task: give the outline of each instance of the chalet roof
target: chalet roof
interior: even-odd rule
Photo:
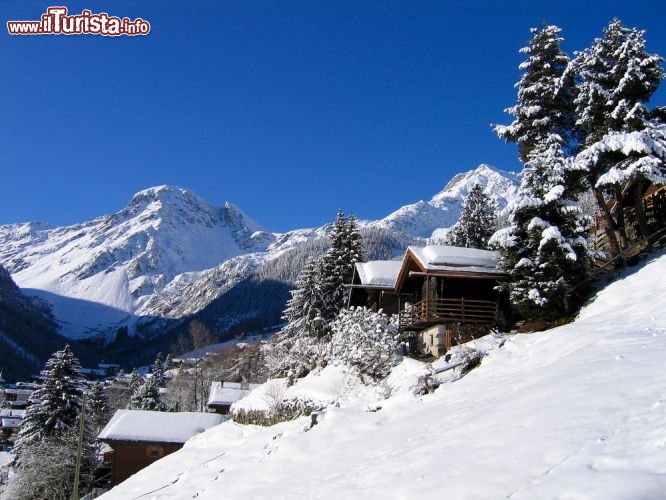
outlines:
[[[247,384],[227,382],[218,382],[212,382],[208,402],[208,406],[223,405],[229,405],[245,397],[253,390],[260,386],[262,384]]]
[[[122,409],[117,411],[101,432],[97,438],[103,441],[122,441],[168,443],[176,443],[181,444],[197,434],[225,421],[227,417],[212,413],[186,412],[163,412],[140,410],[130,410]]]
[[[394,288],[398,276],[402,265],[402,261],[397,261],[377,260],[379,261],[361,262],[355,263],[356,272],[361,284],[365,288]]]
[[[502,273],[498,265],[499,253],[494,251],[477,249],[439,245],[430,245],[423,247],[417,247],[411,246],[407,248],[417,260],[423,269],[435,271],[440,270],[453,270],[474,272],[476,271]]]
[[[428,275],[467,278],[499,279],[505,276],[504,272],[499,266],[499,253],[494,251],[441,245],[431,245],[423,247],[409,246],[403,259],[401,268],[396,283],[396,290],[399,291],[411,272],[417,271]]]

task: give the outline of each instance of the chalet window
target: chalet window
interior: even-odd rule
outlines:
[[[163,456],[163,447],[158,445],[148,445],[146,448],[146,454],[148,457],[155,458],[159,458]]]

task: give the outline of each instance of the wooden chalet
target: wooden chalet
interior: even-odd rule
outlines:
[[[626,251],[626,255],[632,255],[637,253],[644,247],[647,242],[641,241],[642,236],[650,236],[649,241],[654,243],[654,237],[663,238],[663,231],[666,227],[666,185],[654,184],[646,180],[639,182],[633,179],[622,191],[622,204],[625,223],[624,232],[631,248]],[[596,214],[594,223],[590,229],[591,235],[591,247],[595,250],[599,250],[607,254],[604,260],[610,258],[610,248],[604,228],[603,220],[601,214]],[[617,209],[617,202],[615,198],[610,198],[607,202],[608,209],[614,216]],[[636,207],[641,204],[645,218],[642,231]]]
[[[399,313],[399,326],[404,338],[410,342],[410,350],[439,356],[458,342],[468,340],[478,334],[485,333],[500,323],[506,305],[496,289],[498,283],[506,277],[498,265],[499,254],[493,251],[437,245],[423,247],[409,247],[401,262],[381,261],[357,264],[351,289],[349,306],[366,306],[375,310],[382,308],[386,313]]]
[[[388,314],[398,314],[400,305],[398,296],[395,290],[395,284],[402,265],[402,261],[383,261],[356,262],[350,291],[349,306],[365,306],[376,312],[381,309]]]
[[[180,449],[188,439],[226,420],[224,416],[212,413],[182,412],[177,413],[122,409],[117,411],[99,435],[98,440],[107,443],[113,450],[110,457],[111,465],[111,477],[110,486],[115,486],[140,470],[161,458]],[[109,460],[105,455],[105,461]]]

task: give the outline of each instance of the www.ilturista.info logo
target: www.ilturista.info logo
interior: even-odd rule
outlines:
[[[147,35],[151,28],[149,22],[139,18],[132,21],[128,17],[122,18],[110,16],[106,13],[94,14],[89,10],[83,10],[80,15],[68,15],[68,8],[60,6],[48,7],[46,14],[42,14],[40,21],[7,21],[8,34],[15,35],[39,35],[62,34],[70,35],[91,34],[107,36],[136,35]]]

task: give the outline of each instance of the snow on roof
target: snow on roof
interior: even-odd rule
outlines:
[[[4,390],[4,393],[8,395],[15,395],[20,396],[25,395],[30,396],[34,390],[30,389],[16,389],[8,388]]]
[[[19,428],[21,424],[21,419],[19,418],[2,418],[0,421],[0,427],[7,428]]]
[[[355,264],[358,275],[363,285],[381,287],[389,287],[394,288],[402,263],[401,261],[395,261],[377,260],[379,261],[359,262]]]
[[[173,413],[141,410],[133,410],[119,409],[99,435],[98,439],[105,441],[127,441],[177,443],[183,443],[193,436],[221,423],[226,420],[225,416],[212,413],[184,412]]]
[[[245,397],[253,390],[260,386],[262,384],[246,384],[227,382],[221,382],[212,382],[208,403],[209,406],[214,405],[229,405]]]
[[[23,409],[0,408],[0,417],[4,417],[23,418],[25,415],[27,410]]]
[[[496,273],[501,274],[502,272],[498,265],[499,253],[494,251],[477,249],[438,245],[432,245],[423,247],[416,247],[410,246],[409,249],[418,260],[424,269],[431,270],[454,270],[475,272]]]

